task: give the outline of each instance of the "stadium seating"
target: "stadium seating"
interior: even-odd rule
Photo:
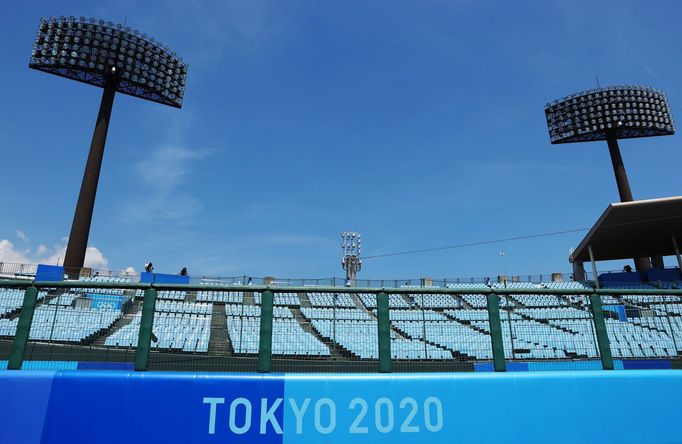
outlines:
[[[320,358],[340,355],[350,359],[378,359],[376,294],[323,293],[311,291],[302,294],[274,293],[272,354],[281,357],[290,356]],[[389,294],[391,350],[394,360],[428,360],[491,361],[492,353],[487,296],[483,294]],[[504,354],[510,360],[595,359],[599,354],[588,297],[583,295],[545,295],[520,294],[499,297]],[[207,353],[210,340],[212,315],[216,306],[224,306],[230,353],[237,355],[256,355],[259,347],[261,296],[258,292],[196,291],[196,303],[190,301],[194,294],[181,291],[159,291],[153,330],[158,339],[151,347],[161,350]],[[641,294],[635,295],[614,294],[601,296],[613,357],[639,359],[668,358],[682,354],[682,297]],[[100,336],[105,347],[136,347],[138,339],[141,313],[124,315],[120,309],[83,308],[84,291],[90,294],[121,294],[116,292],[96,292],[86,289],[50,296],[42,292],[35,312],[30,339],[36,341],[83,343]],[[23,302],[23,290],[0,289],[0,336],[10,338],[15,334],[18,314]],[[585,286],[578,282],[553,282],[538,284],[508,282],[507,288],[533,289],[538,288],[583,290]],[[500,284],[464,284],[447,284],[451,288],[497,288]],[[642,283],[627,283],[621,286],[627,289],[651,287]]]
[[[20,289],[0,289],[0,319],[11,313],[18,310],[22,307],[24,295],[25,291]],[[42,300],[46,296],[47,292],[41,291],[38,295],[38,301]]]
[[[92,277],[80,277],[79,281],[83,282],[104,283],[125,283],[130,282],[129,278],[122,277],[100,276],[96,276]],[[79,292],[95,294],[102,294],[123,295],[125,292],[125,290],[112,288],[113,289],[103,288],[85,288],[77,290]]]
[[[357,306],[351,295],[347,294],[342,294],[308,293],[308,299],[312,307],[343,307],[352,308]]]
[[[189,352],[208,352],[211,323],[211,309],[207,313],[199,314],[205,304],[195,304],[200,307],[194,308],[187,307],[193,304],[184,304],[178,311],[158,311],[155,315],[152,331],[157,338],[157,342],[152,342],[152,347],[158,349],[175,350]],[[128,347],[137,346],[141,318],[141,314],[137,314],[128,325],[126,325],[105,339],[105,345],[111,346]]]
[[[181,301],[186,299],[186,291],[162,290],[157,292],[157,299],[166,299],[177,300]],[[144,294],[144,290],[137,290],[135,293],[136,298],[143,298]]]
[[[40,341],[50,341],[81,342],[111,327],[114,322],[121,316],[121,310],[105,309],[87,309],[48,304],[38,306],[34,313],[29,339]],[[19,319],[14,319],[0,319],[0,336],[9,334],[13,336]]]
[[[197,291],[197,302],[209,302],[232,303],[236,303],[241,304],[243,301],[243,292],[223,291]]]
[[[308,356],[330,356],[330,349],[309,332],[305,331],[290,309],[276,305],[273,309],[273,327],[272,350],[273,355]],[[234,305],[230,304],[225,306],[226,310],[226,321],[229,335],[234,352],[238,354],[258,354],[259,342],[260,318],[260,306]]]
[[[300,300],[297,294],[281,293],[275,293],[273,296],[273,304],[276,306],[300,306]],[[254,302],[259,305],[261,304],[261,293],[254,293]]]
[[[404,299],[406,298],[401,295],[395,294],[391,294],[389,297],[389,308],[409,308],[410,304]],[[357,294],[364,306],[370,309],[377,309],[377,296],[374,294]]]

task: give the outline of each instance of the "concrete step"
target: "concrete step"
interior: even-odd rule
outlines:
[[[222,304],[214,304],[211,321],[211,329],[208,350],[209,355],[226,356],[230,356],[234,354],[234,349],[228,334],[227,327],[225,306]]]

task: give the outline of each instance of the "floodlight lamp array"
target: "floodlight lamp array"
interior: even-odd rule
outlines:
[[[650,87],[622,85],[588,90],[562,98],[546,105],[545,114],[552,144],[606,140],[608,135],[618,139],[666,135],[673,135],[675,130],[669,106],[665,94]]]
[[[61,17],[41,20],[28,67],[97,86],[104,87],[110,82],[114,82],[116,91],[122,93],[179,108],[181,108],[185,89],[188,66],[176,53],[147,35],[122,25],[84,17]]]
[[[361,234],[356,232],[343,232],[341,235],[342,239],[342,243],[341,245],[344,253],[344,257],[352,256],[359,257],[361,249]]]

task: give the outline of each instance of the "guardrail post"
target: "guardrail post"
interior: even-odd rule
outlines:
[[[24,296],[22,308],[16,330],[15,337],[10,353],[7,368],[11,370],[19,370],[21,368],[26,347],[29,336],[37,299],[38,291],[36,287],[32,286],[26,289]]]
[[[258,363],[258,372],[270,372],[272,365],[272,344],[273,322],[273,304],[274,296],[271,290],[267,290],[262,293],[261,302],[260,336],[259,340]]]
[[[379,372],[384,373],[389,373],[392,371],[391,356],[390,331],[389,304],[389,298],[387,292],[382,292],[377,295],[378,329],[378,340],[379,362]]]
[[[502,330],[499,307],[499,297],[493,293],[489,293],[487,296],[487,305],[491,337],[491,343],[493,355],[494,370],[497,372],[505,372],[506,368]]]
[[[614,370],[614,365],[610,347],[610,343],[602,309],[601,296],[598,294],[592,294],[590,297],[590,305],[597,338],[602,365],[603,370]]]
[[[149,353],[150,349],[155,309],[155,305],[157,294],[157,290],[153,288],[147,288],[144,294],[138,341],[135,358],[135,371],[147,371]]]

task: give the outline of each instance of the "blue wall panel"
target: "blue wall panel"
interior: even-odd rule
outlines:
[[[286,375],[154,373],[76,371],[36,372],[12,371],[0,372],[0,427],[3,442],[41,443],[84,442],[111,443],[248,443],[417,443],[569,443],[582,442],[617,443],[645,443],[682,442],[677,401],[682,395],[682,372],[653,370],[626,371],[607,371],[432,374],[350,375]]]
[[[628,370],[629,369],[635,370],[636,369],[665,369],[670,370],[672,367],[672,361],[665,359],[659,359],[637,360],[631,360],[623,359],[622,361],[624,369]]]
[[[134,363],[130,362],[77,362],[77,370],[111,370],[132,371],[134,368]]]

